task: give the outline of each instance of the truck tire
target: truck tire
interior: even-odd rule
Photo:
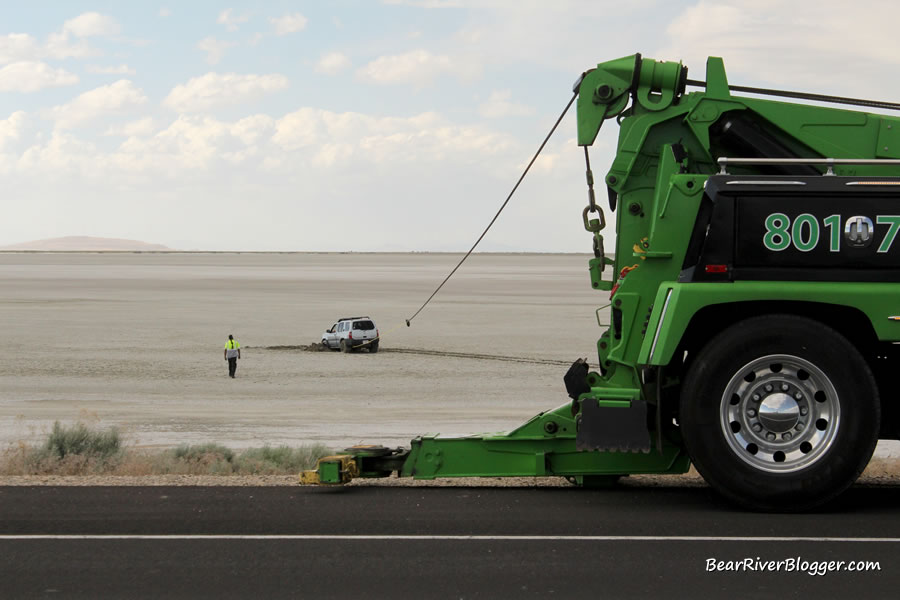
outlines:
[[[720,493],[738,504],[757,510],[800,511],[825,503],[850,487],[868,463],[877,442],[880,418],[878,389],[870,368],[858,350],[841,334],[817,321],[793,315],[768,315],[737,322],[711,340],[691,363],[681,391],[679,420],[686,448],[699,473]]]
[[[341,340],[340,343],[340,351],[343,353],[347,353],[351,352],[352,348],[347,342],[346,340]]]
[[[379,345],[379,341],[375,340],[369,344],[369,351],[370,353],[374,353],[378,352]]]

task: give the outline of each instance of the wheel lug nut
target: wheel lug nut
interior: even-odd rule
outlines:
[[[783,383],[781,386],[781,390],[785,392],[788,391],[789,387],[786,383]]]
[[[762,425],[758,423],[756,423],[752,425],[752,427],[753,431],[757,433],[762,431]]]
[[[787,432],[783,434],[782,437],[784,440],[789,440],[792,438],[792,434],[789,432]]]
[[[761,396],[758,394],[753,394],[752,396],[752,400],[755,402],[759,402],[761,400]]]
[[[805,416],[808,414],[809,410],[806,406],[801,406],[799,411],[801,416]]]
[[[802,422],[800,423],[798,423],[795,428],[796,428],[798,432],[803,430],[805,426]]]
[[[766,392],[770,392],[773,390],[773,386],[770,384],[766,384],[764,388]]]
[[[796,392],[794,396],[796,400],[801,400],[802,398],[803,397],[801,392]]]
[[[751,408],[751,409],[748,410],[748,416],[751,417],[751,418],[756,416],[756,410]]]
[[[774,441],[776,436],[775,435],[775,434],[770,432],[766,434],[766,439],[770,441]]]

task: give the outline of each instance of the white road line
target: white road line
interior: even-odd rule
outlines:
[[[824,537],[802,536],[789,537],[775,536],[672,536],[558,535],[355,535],[307,534],[289,535],[267,534],[251,535],[213,534],[207,535],[177,534],[142,535],[124,534],[15,534],[13,535],[0,535],[0,541],[13,540],[270,540],[324,540],[347,541],[384,540],[422,541],[495,541],[595,541],[599,542],[614,541],[652,542],[663,541],[700,542],[841,542],[864,543],[899,543],[900,537]]]

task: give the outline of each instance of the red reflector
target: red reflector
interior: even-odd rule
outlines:
[[[727,265],[721,264],[709,264],[705,266],[705,273],[727,273],[728,269]]]

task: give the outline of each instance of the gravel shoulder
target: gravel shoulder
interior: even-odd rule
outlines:
[[[241,487],[298,486],[298,477],[294,475],[184,475],[116,476],[101,475],[69,476],[31,475],[27,476],[0,476],[0,487],[5,486],[230,486]],[[573,487],[562,477],[471,477],[422,480],[392,476],[387,478],[353,480],[345,487],[520,487]],[[628,487],[705,487],[706,484],[693,468],[688,473],[681,475],[635,475],[623,477],[617,485]],[[900,487],[900,461],[875,458],[855,485]]]
[[[298,486],[297,476],[291,475],[241,476],[206,476],[184,475],[140,476],[59,476],[34,475],[30,476],[0,476],[0,486],[231,486],[240,487],[263,486]],[[571,483],[560,477],[522,477],[450,478],[427,481],[408,478],[389,477],[376,479],[356,479],[345,487],[572,487]],[[633,476],[623,479],[622,483],[628,485],[685,486],[702,486],[706,484],[699,477],[688,475],[678,476]]]

